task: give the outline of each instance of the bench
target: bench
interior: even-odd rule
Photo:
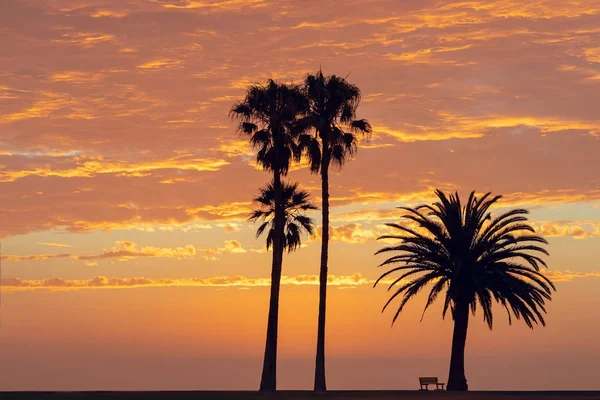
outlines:
[[[438,378],[436,377],[420,377],[419,380],[421,388],[420,390],[429,390],[427,385],[436,385],[436,390],[444,390],[444,387],[445,383],[442,383],[438,382]]]

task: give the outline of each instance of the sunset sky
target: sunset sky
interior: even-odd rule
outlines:
[[[391,328],[392,310],[380,313],[388,295],[385,286],[371,288],[383,256],[372,255],[383,245],[374,239],[402,214],[395,207],[430,202],[434,188],[504,194],[500,206],[530,208],[532,223],[549,242],[549,275],[559,288],[548,308],[548,327],[531,330],[519,321],[510,328],[504,310],[497,307],[494,330],[489,332],[478,313],[470,325],[466,354],[466,374],[471,389],[599,389],[600,339],[600,0],[491,0],[487,1],[375,0],[0,0],[0,237],[2,241],[2,294],[0,338],[0,390],[165,389],[258,389],[264,347],[271,257],[247,220],[252,198],[271,175],[256,168],[253,151],[237,136],[228,112],[249,85],[270,79],[299,84],[307,73],[341,74],[363,91],[357,117],[370,120],[374,134],[369,142],[361,141],[357,157],[331,176],[332,232],[327,337],[327,369],[329,389],[418,389],[418,376],[447,377],[453,321],[441,319],[441,304],[431,309],[419,324],[424,298],[418,297]],[[280,317],[279,389],[311,389],[314,370],[318,297],[319,237],[304,240],[307,245],[285,258]],[[320,180],[300,164],[288,175],[320,201]]]

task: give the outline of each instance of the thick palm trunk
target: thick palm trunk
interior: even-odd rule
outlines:
[[[462,391],[468,390],[464,367],[464,358],[469,316],[469,303],[465,301],[457,302],[454,314],[454,329],[453,334],[451,356],[449,374],[447,386],[447,390]]]
[[[323,142],[323,162],[321,166],[322,188],[322,239],[319,282],[319,297],[318,330],[314,390],[318,392],[326,392],[325,362],[325,333],[326,311],[327,280],[328,274],[328,254],[329,232],[329,201],[328,178],[329,156],[329,149],[327,141]]]
[[[276,388],[277,356],[278,324],[279,297],[281,280],[283,256],[283,243],[282,239],[284,226],[284,220],[282,201],[282,187],[280,174],[276,172],[274,176],[275,214],[275,234],[273,240],[273,248],[270,299],[265,350],[261,382],[260,387],[260,392],[274,392]]]

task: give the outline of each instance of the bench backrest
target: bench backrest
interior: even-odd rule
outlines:
[[[420,384],[437,384],[438,382],[438,378],[436,377],[421,377],[419,378]]]

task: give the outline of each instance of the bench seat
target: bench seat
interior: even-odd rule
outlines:
[[[444,390],[444,387],[445,383],[442,383],[438,382],[438,378],[436,377],[421,377],[419,378],[420,386],[420,390],[429,390],[428,387],[430,385],[436,385],[436,390]]]

